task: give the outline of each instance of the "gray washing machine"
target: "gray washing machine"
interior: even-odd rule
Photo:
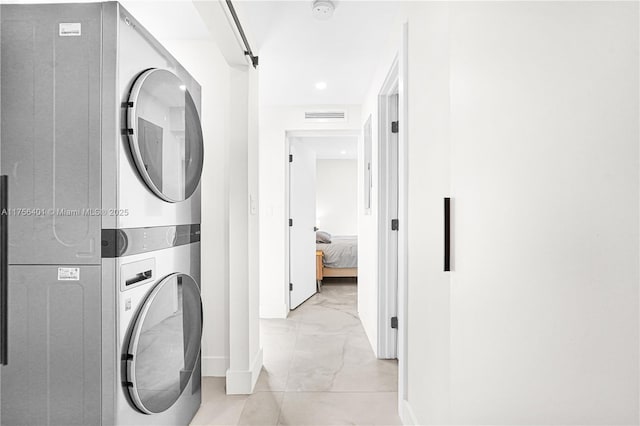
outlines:
[[[8,264],[8,279],[0,284],[8,288],[8,333],[0,336],[8,345],[8,365],[2,366],[1,417],[3,425],[187,425],[200,405],[200,338],[202,330],[200,292],[200,179],[203,151],[200,123],[200,85],[118,2],[99,3],[0,5],[1,81],[0,173],[8,179],[8,204],[8,251],[0,253],[0,263]]]
[[[200,299],[200,244],[196,235],[186,236],[182,245],[123,256],[114,260],[119,288],[117,303],[117,343],[116,352],[121,360],[115,365],[116,375],[121,380],[115,384],[114,400],[105,399],[103,403],[114,406],[114,419],[103,418],[103,423],[122,425],[179,425],[192,418],[201,402],[200,345],[202,325],[202,307]],[[162,228],[155,228],[152,232],[163,233]]]

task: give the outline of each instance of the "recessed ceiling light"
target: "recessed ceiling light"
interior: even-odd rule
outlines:
[[[322,81],[315,83],[315,88],[318,90],[325,90],[327,87],[327,83]]]
[[[342,150],[339,152],[343,155],[346,155],[347,151],[346,150]]]

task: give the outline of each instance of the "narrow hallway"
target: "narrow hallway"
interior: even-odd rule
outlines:
[[[344,280],[324,285],[322,293],[316,294],[285,319],[261,320],[261,340],[264,346],[264,366],[253,395],[224,395],[224,378],[203,378],[203,406],[193,420],[192,425],[369,425],[388,425],[401,424],[397,413],[397,362],[393,360],[376,360],[356,311],[357,285]]]

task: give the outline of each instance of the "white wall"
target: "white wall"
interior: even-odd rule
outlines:
[[[639,420],[639,192],[638,4],[621,2],[449,2],[411,3],[406,14],[409,28],[408,167],[408,407],[404,421],[419,424],[638,424]],[[443,200],[447,195],[453,198],[453,273],[443,273]],[[363,121],[375,104],[372,98],[363,108]],[[373,84],[372,97],[380,86]]]
[[[408,403],[415,413],[417,424],[450,424],[450,381],[450,273],[443,272],[443,197],[450,196],[449,116],[448,5],[444,3],[435,3],[411,10],[409,24],[408,136],[409,140],[408,179],[408,317],[406,326],[408,330],[407,379]],[[422,73],[423,78],[416,78],[416,73]]]
[[[258,187],[258,72],[248,66],[232,29],[223,2],[194,3],[211,35],[207,40],[160,40],[202,85],[202,123],[205,141],[204,169],[202,179],[202,290],[204,312],[202,359],[203,375],[226,376],[227,393],[251,393],[262,365],[262,353],[259,340],[258,299],[259,290],[258,215],[257,193]]]
[[[247,111],[248,133],[248,181],[249,209],[248,225],[249,229],[248,252],[249,286],[248,316],[249,330],[249,368],[251,372],[251,391],[254,388],[263,365],[263,354],[260,339],[260,324],[259,315],[260,293],[260,282],[259,221],[259,112],[259,70],[249,70],[248,79],[248,100]]]
[[[258,213],[258,72],[248,66],[241,47],[230,24],[230,19],[223,1],[193,3],[211,35],[207,42],[190,40],[174,41],[163,41],[174,54],[202,85],[203,105],[202,122],[205,140],[205,155],[202,182],[202,287],[204,310],[204,328],[202,356],[204,375],[226,376],[227,393],[251,393],[262,365],[262,353],[259,340],[258,297],[259,292]]]
[[[357,180],[357,160],[327,159],[319,159],[316,163],[316,224],[320,229],[328,232],[333,235],[357,235],[358,228],[357,221],[357,205],[358,199]]]
[[[201,241],[202,255],[202,293],[204,313],[204,321],[202,351],[202,365],[203,375],[212,376],[225,376],[229,362],[229,297],[228,293],[229,273],[229,197],[228,180],[229,166],[224,160],[229,138],[229,120],[230,84],[230,69],[215,43],[204,41],[180,40],[162,40],[163,45],[177,58],[202,86],[202,122],[204,142],[204,167],[201,181],[202,189],[202,237]]]
[[[260,316],[264,318],[284,318],[288,313],[288,289],[285,284],[288,271],[288,255],[286,241],[288,234],[288,201],[285,196],[287,186],[288,156],[286,149],[286,131],[339,130],[360,130],[360,106],[348,106],[322,105],[324,106],[292,107],[261,107],[259,121],[260,150],[259,154],[260,234]],[[347,121],[334,123],[304,122],[304,110],[324,110],[347,109]]]
[[[371,86],[362,105],[361,126],[362,130],[369,117],[371,117],[372,143],[372,174],[371,207],[370,214],[366,214],[364,207],[364,140],[360,140],[358,150],[358,193],[357,197],[359,246],[358,251],[358,312],[368,338],[375,352],[378,348],[378,304],[379,300],[378,289],[379,264],[378,255],[379,217],[378,219],[380,164],[379,158],[380,152],[378,143],[379,133],[378,101],[380,92],[395,59],[399,52],[401,29],[401,25],[405,18],[401,13],[396,20],[395,30],[390,34],[387,43],[379,48],[379,63],[373,74]]]
[[[257,121],[257,70],[246,67],[234,67],[231,71],[230,88],[233,94],[230,104],[230,126],[232,135],[228,152],[227,162],[232,166],[229,175],[230,182],[229,213],[229,254],[230,264],[229,295],[230,361],[226,376],[226,390],[228,394],[248,394],[252,392],[262,366],[262,352],[259,342],[258,300],[257,206],[252,206],[251,200],[257,198]]]

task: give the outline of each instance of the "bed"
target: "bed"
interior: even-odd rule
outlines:
[[[316,247],[316,280],[321,281],[326,277],[357,277],[357,236],[333,236],[330,243],[323,243],[317,242]]]

